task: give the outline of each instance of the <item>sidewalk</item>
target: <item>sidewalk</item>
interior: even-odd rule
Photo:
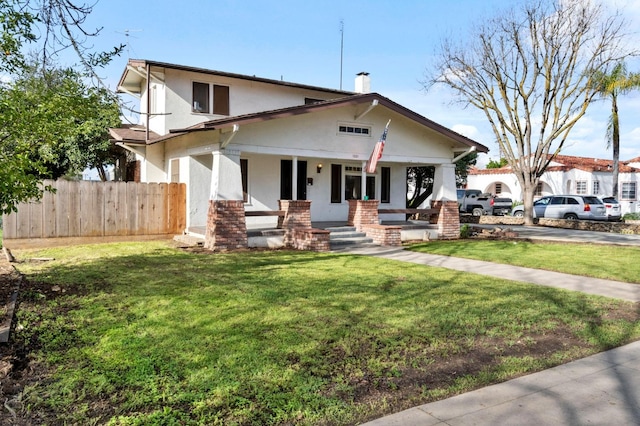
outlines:
[[[365,426],[499,425],[640,425],[640,341],[631,344],[546,370],[443,400],[416,407],[366,423]],[[584,277],[473,260],[412,252],[397,248],[371,246],[338,250],[342,253],[366,255],[493,276],[540,285],[550,286],[638,302],[640,298],[640,285]]]

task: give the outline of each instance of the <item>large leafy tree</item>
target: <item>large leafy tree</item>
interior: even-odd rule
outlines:
[[[469,38],[459,43],[444,39],[438,53],[434,68],[424,85],[443,84],[453,90],[462,103],[476,108],[484,113],[498,142],[502,154],[514,172],[523,191],[526,224],[533,224],[532,209],[534,192],[541,176],[554,157],[561,152],[571,130],[597,95],[591,70],[600,70],[607,73],[622,59],[632,53],[624,47],[626,22],[617,14],[609,15],[603,5],[595,2],[579,0],[530,0],[490,19],[477,22]]]
[[[606,73],[596,69],[594,76],[594,84],[597,91],[603,98],[607,98],[611,100],[611,112],[608,123],[607,130],[607,148],[612,148],[613,160],[613,181],[612,196],[618,197],[619,158],[620,152],[620,127],[618,109],[618,96],[626,94],[631,90],[640,88],[640,73],[634,73],[628,71],[624,62],[620,62],[614,66],[610,73]]]
[[[96,69],[106,64],[123,49],[122,45],[109,52],[92,52],[90,40],[99,34],[100,29],[88,30],[84,24],[94,5],[86,5],[79,0],[0,0],[0,72],[9,77],[9,81],[0,88],[0,211],[7,212],[14,210],[17,203],[41,196],[42,190],[38,181],[44,177],[55,178],[68,173],[76,173],[84,166],[98,166],[109,160],[110,148],[105,131],[106,127],[119,125],[117,104],[98,77]],[[56,70],[57,55],[67,50],[75,52],[78,66],[74,69]],[[32,50],[31,60],[26,60],[28,50]]]
[[[12,197],[5,193],[2,202],[2,211],[9,211],[25,196],[36,196],[40,193],[35,189],[37,181],[44,178],[55,179],[68,174],[74,175],[82,172],[87,167],[97,167],[107,162],[111,162],[109,137],[106,128],[117,126],[120,121],[120,110],[112,94],[105,89],[87,84],[82,74],[72,69],[38,70],[33,67],[26,69],[12,82],[0,89],[0,162],[9,164],[13,173],[6,176],[14,183],[23,182],[24,191],[18,191]]]

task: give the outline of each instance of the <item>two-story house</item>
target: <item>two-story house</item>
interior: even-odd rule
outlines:
[[[144,182],[182,182],[187,184],[187,229],[211,228],[214,213],[232,205],[248,213],[281,210],[280,200],[308,200],[312,222],[347,222],[350,200],[378,200],[381,206],[401,209],[406,207],[406,169],[410,166],[436,166],[433,200],[456,201],[455,158],[472,151],[488,152],[486,147],[428,119],[376,93],[370,93],[370,78],[366,72],[356,76],[354,92],[338,90],[146,60],[129,60],[118,86],[118,91],[138,97],[140,104],[140,124],[111,130],[113,141],[136,155],[140,165],[140,180]],[[388,120],[392,120],[383,152],[374,173],[366,173],[365,165]],[[275,226],[278,217],[250,214],[238,219],[240,227]]]

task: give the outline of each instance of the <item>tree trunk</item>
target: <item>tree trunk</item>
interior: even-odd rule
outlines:
[[[612,98],[612,139],[613,161],[613,171],[612,169],[613,179],[612,196],[619,200],[618,190],[619,168],[619,152],[620,146],[619,123],[618,111],[617,104],[617,100],[614,95]]]

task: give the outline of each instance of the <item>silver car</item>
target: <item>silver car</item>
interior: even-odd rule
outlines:
[[[608,218],[604,204],[597,196],[571,195],[554,195],[542,197],[534,202],[534,211],[533,217],[542,218],[551,218],[573,220],[581,219],[586,220],[607,220]],[[520,205],[513,208],[512,216],[524,216],[524,206]]]

